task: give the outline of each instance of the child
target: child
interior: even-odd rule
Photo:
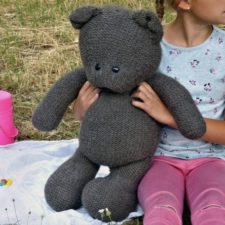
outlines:
[[[154,91],[147,83],[143,82],[132,96],[142,100],[142,102],[133,100],[132,104],[136,107],[140,108],[161,123],[165,125],[162,131],[161,140],[154,158],[151,167],[140,183],[138,191],[138,197],[145,214],[144,219],[144,225],[182,225],[182,217],[184,196],[186,195],[191,213],[192,225],[225,225],[225,123],[224,119],[225,103],[225,32],[213,25],[218,24],[225,24],[225,0],[168,0],[169,4],[176,10],[177,16],[175,20],[164,27],[164,36],[161,44],[163,53],[160,68],[162,72],[176,79],[188,89],[196,103],[205,120],[207,127],[207,131],[200,140],[190,140],[183,137],[176,129],[176,124],[171,114]],[[98,98],[99,90],[87,82],[81,90],[75,103],[75,116],[81,121],[89,106]]]
[[[133,102],[133,105],[141,108],[165,126],[163,130],[161,140],[151,167],[139,185],[138,195],[140,203],[143,208],[145,213],[144,220],[144,225],[178,225],[182,224],[183,201],[185,193],[191,213],[192,225],[225,225],[225,145],[225,123],[224,119],[225,97],[225,32],[212,25],[217,24],[225,24],[225,0],[194,0],[190,1],[186,0],[167,1],[177,11],[177,16],[175,20],[164,27],[164,37],[161,43],[163,54],[160,70],[166,74],[176,79],[190,91],[204,118],[207,126],[207,130],[203,137],[199,140],[192,141],[185,138],[176,130],[176,125],[171,115],[152,89],[146,83],[142,83],[134,96],[139,98],[144,102]]]

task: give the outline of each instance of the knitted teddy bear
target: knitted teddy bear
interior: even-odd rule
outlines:
[[[83,67],[75,69],[65,75],[54,84],[33,115],[33,123],[35,127],[43,131],[49,131],[57,127],[70,103],[75,99],[84,82],[88,80],[96,87],[101,89],[99,99],[89,108],[81,125],[79,146],[74,155],[60,166],[49,178],[45,187],[45,196],[48,203],[54,210],[59,211],[70,209],[76,209],[83,205],[93,218],[101,218],[98,210],[108,208],[111,213],[112,220],[119,221],[127,217],[135,208],[137,204],[137,198],[136,194],[138,183],[150,166],[151,159],[158,145],[160,136],[160,125],[143,111],[133,106],[131,95],[140,82],[145,81],[149,83],[169,109],[174,117],[181,133],[188,138],[195,139],[201,137],[205,131],[205,123],[187,90],[176,81],[156,71],[160,62],[161,54],[160,41],[162,37],[162,28],[160,22],[155,14],[149,11],[134,11],[115,6],[105,6],[101,7],[89,6],[84,6],[75,10],[70,16],[71,23],[76,29],[80,29],[79,40],[80,51]],[[101,164],[110,167],[110,174],[103,178],[94,178]]]

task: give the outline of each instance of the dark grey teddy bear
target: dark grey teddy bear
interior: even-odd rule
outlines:
[[[74,155],[60,166],[49,178],[45,187],[46,200],[54,210],[59,211],[70,209],[76,209],[83,205],[94,218],[100,218],[99,210],[108,208],[112,215],[113,220],[118,221],[127,217],[129,213],[135,209],[137,202],[136,192],[138,183],[149,167],[151,159],[157,147],[160,136],[160,125],[143,111],[131,105],[131,94],[141,81],[147,81],[167,106],[176,120],[180,132],[185,136],[192,139],[200,138],[205,131],[205,123],[187,90],[176,81],[156,71],[159,65],[161,56],[160,41],[162,37],[162,28],[160,22],[155,14],[149,11],[133,11],[115,6],[96,7],[92,6],[84,6],[74,11],[70,16],[71,23],[75,28],[80,29],[80,36],[79,43],[83,66],[68,73],[56,82],[36,110],[33,116],[33,123],[36,128],[45,131],[49,131],[57,127],[70,103],[75,99],[84,82],[88,80],[96,87],[101,88],[100,98],[89,109],[81,126],[79,146]],[[100,165],[108,165],[111,173],[105,178],[95,178]]]

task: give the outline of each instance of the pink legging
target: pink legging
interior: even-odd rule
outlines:
[[[204,158],[188,160],[184,160],[170,157],[160,156],[154,158],[152,166],[144,177],[140,183],[138,190],[138,195],[139,201],[144,211],[144,225],[182,225],[183,202],[185,193],[187,199],[191,214],[192,225],[225,225],[225,161],[217,158]]]

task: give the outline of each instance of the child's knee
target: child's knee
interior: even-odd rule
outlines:
[[[143,207],[145,216],[144,217],[144,225],[157,225],[181,225],[182,218],[181,213],[182,215],[182,211],[183,199],[178,199],[173,193],[166,191],[159,191],[153,193],[144,199],[143,198],[142,207]]]
[[[196,211],[194,215],[192,215],[192,224],[195,225],[217,225],[217,224],[221,225],[225,225],[225,210],[224,206],[219,205],[215,204],[208,204],[210,205],[206,205],[202,208],[197,211]]]
[[[146,211],[144,217],[144,225],[181,225],[182,223],[182,217],[180,213],[178,213],[178,211],[173,205],[167,204],[160,204],[156,205],[152,208]]]
[[[156,212],[161,211],[159,210],[167,211],[177,214],[180,216],[182,214],[183,208],[183,199],[178,199],[173,193],[165,191],[158,191],[145,198],[141,203],[142,206],[145,212],[146,213],[155,211]]]
[[[192,209],[192,219],[193,225],[207,225],[216,224],[225,225],[225,219],[224,221],[225,215],[225,193],[224,193],[219,189],[213,188],[209,188],[201,193],[195,200],[195,208]]]
[[[196,198],[192,200],[193,202],[193,211],[197,211],[202,210],[213,207],[218,207],[225,208],[225,193],[221,190],[217,188],[208,188],[200,193]]]

